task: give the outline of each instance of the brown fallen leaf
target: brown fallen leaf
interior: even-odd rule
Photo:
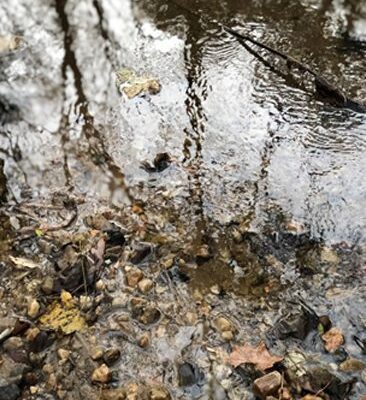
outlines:
[[[235,346],[232,352],[229,356],[229,363],[236,368],[237,367],[242,364],[254,364],[256,368],[261,371],[264,371],[274,366],[274,364],[283,360],[283,357],[279,356],[271,355],[268,351],[264,343],[262,342],[255,347],[245,344],[242,346]]]
[[[325,343],[325,347],[327,351],[331,353],[338,349],[339,347],[343,345],[344,341],[344,338],[342,333],[340,329],[336,328],[331,328],[329,331],[322,335],[322,338]]]

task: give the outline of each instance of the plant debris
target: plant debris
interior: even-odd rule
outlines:
[[[322,335],[322,338],[325,343],[325,347],[328,352],[333,352],[343,345],[344,341],[343,333],[342,333],[340,329],[336,328],[331,328],[329,331]]]
[[[6,36],[0,36],[0,55],[10,52],[13,52],[17,50],[21,47],[24,42],[22,37],[20,36],[12,35],[8,35]]]
[[[68,335],[74,332],[82,330],[86,327],[85,319],[81,316],[81,312],[76,301],[69,292],[63,290],[60,297],[60,302],[56,301],[48,308],[46,313],[41,316],[39,320],[43,328],[50,329],[57,331],[59,330],[66,335]]]
[[[245,344],[241,346],[234,346],[233,350],[230,355],[228,360],[230,364],[234,366],[235,368],[243,364],[253,364],[259,371],[264,371],[273,367],[277,363],[282,361],[284,357],[280,356],[271,355],[267,349],[265,344],[262,342],[255,347],[248,344]]]
[[[160,82],[156,79],[146,74],[139,76],[133,71],[126,68],[116,71],[116,84],[121,94],[125,95],[129,100],[140,95],[148,93],[152,95],[158,94],[161,90],[161,86]]]

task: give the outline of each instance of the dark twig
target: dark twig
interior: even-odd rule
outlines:
[[[349,98],[343,91],[336,86],[330,83],[329,81],[305,64],[282,52],[253,38],[246,34],[240,33],[233,29],[215,20],[212,20],[182,5],[174,0],[169,0],[171,3],[192,15],[219,26],[226,32],[237,39],[242,44],[246,41],[251,43],[281,58],[286,62],[289,69],[293,67],[298,68],[300,71],[309,73],[315,79],[315,91],[321,98],[341,107],[349,108],[357,112],[366,113],[366,102],[361,101]]]

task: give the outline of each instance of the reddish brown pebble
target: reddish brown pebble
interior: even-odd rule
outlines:
[[[280,373],[276,371],[267,374],[262,377],[255,380],[254,382],[253,389],[255,393],[259,397],[264,400],[268,396],[272,395],[277,394],[280,387],[281,387],[282,377]]]

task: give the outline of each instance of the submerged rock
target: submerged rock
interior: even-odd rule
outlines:
[[[0,400],[15,400],[20,396],[21,392],[20,388],[15,384],[14,383],[10,383],[6,380],[0,376]]]
[[[281,388],[282,377],[280,373],[276,371],[274,371],[259,378],[255,380],[253,385],[254,393],[262,399],[266,399],[267,396],[274,395],[278,394],[278,390]]]
[[[91,378],[93,383],[107,383],[111,380],[112,376],[112,374],[110,370],[106,364],[102,364],[102,365],[94,370]]]

